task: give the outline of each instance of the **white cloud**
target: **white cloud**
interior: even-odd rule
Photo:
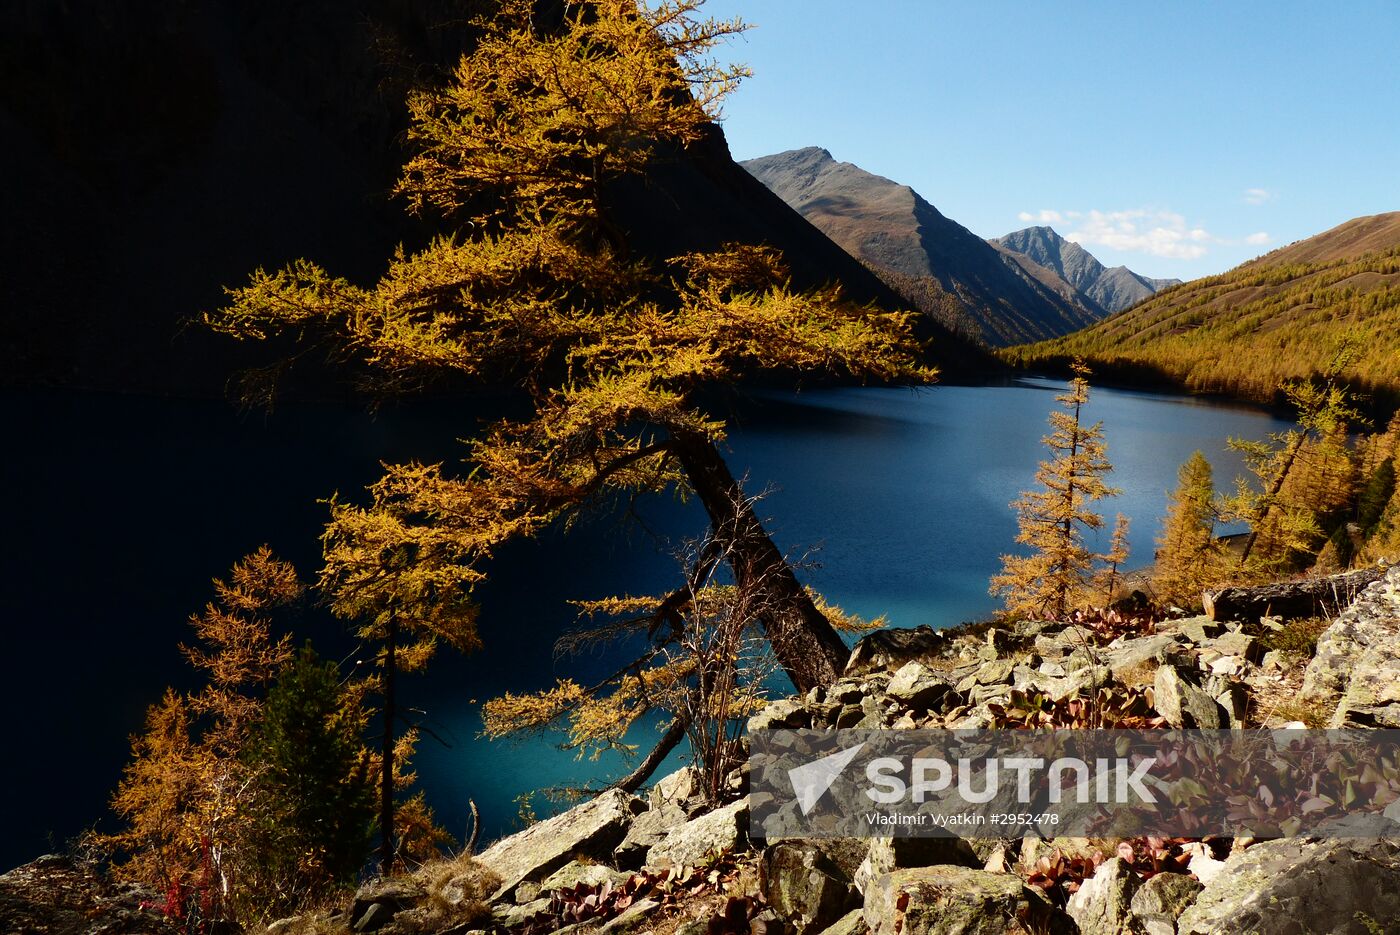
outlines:
[[[1203,228],[1189,226],[1182,215],[1170,211],[1146,209],[1115,211],[1090,210],[1079,215],[1074,229],[1065,234],[1066,239],[1088,246],[1100,246],[1124,252],[1144,253],[1153,256],[1178,259],[1197,259],[1208,253],[1208,245],[1222,242]]]
[[[1035,213],[1023,211],[1018,213],[1018,218],[1023,222],[1035,222],[1043,224],[1058,223],[1062,221],[1064,217],[1059,211],[1047,210],[1043,209]]]
[[[1272,239],[1267,232],[1258,232],[1249,235],[1243,239],[1245,243],[1251,245],[1262,245],[1270,243]]]
[[[1269,189],[1254,187],[1245,190],[1242,195],[1242,200],[1247,204],[1257,206],[1271,202],[1277,198],[1277,193]]]

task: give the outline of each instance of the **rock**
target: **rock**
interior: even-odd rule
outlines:
[[[854,846],[862,852],[864,842],[839,839],[833,841],[784,841],[769,847],[764,851],[759,864],[759,887],[769,906],[800,935],[826,929],[861,904],[860,897],[853,884],[854,867],[841,859],[840,848]]]
[[[1225,723],[1224,713],[1210,695],[1186,679],[1181,670],[1173,666],[1163,665],[1158,668],[1154,681],[1155,708],[1173,728],[1220,729]]]
[[[1212,696],[1226,716],[1227,726],[1233,729],[1241,729],[1246,726],[1250,705],[1250,689],[1244,682],[1227,682],[1212,692]]]
[[[361,927],[362,919],[377,907],[383,908],[374,914],[378,920],[373,928],[381,927],[389,921],[396,912],[412,907],[421,901],[426,894],[422,887],[410,880],[381,878],[367,882],[356,891],[349,915],[351,925],[358,931],[370,931],[374,929]]]
[[[805,728],[810,725],[810,715],[800,699],[785,698],[774,701],[749,719],[748,726],[750,733],[761,730]]]
[[[1178,873],[1160,873],[1143,882],[1131,899],[1131,911],[1145,935],[1176,935],[1176,921],[1202,890],[1202,884],[1190,876]]]
[[[1279,935],[1342,935],[1365,935],[1369,932],[1388,931],[1400,920],[1400,844],[1391,841],[1335,839],[1312,843],[1295,838],[1260,843],[1231,855],[1223,868],[1179,918],[1177,930],[1184,935],[1239,935],[1264,932]]]
[[[919,662],[911,661],[900,668],[894,675],[886,691],[888,696],[908,707],[926,709],[934,706],[937,701],[950,690],[951,685],[947,677],[931,670]]]
[[[625,836],[633,817],[642,807],[640,800],[619,790],[610,790],[589,801],[498,841],[475,858],[503,880],[494,900],[514,890],[521,882],[541,880],[570,861],[581,857],[604,858],[610,855]]]
[[[1007,658],[984,663],[979,666],[973,681],[978,684],[990,684],[1010,682],[1017,663],[1015,659]]]
[[[1066,904],[1066,911],[1082,932],[1097,935],[1137,935],[1131,909],[1131,900],[1142,882],[1131,866],[1121,858],[1114,857],[1099,866],[1093,877],[1086,879]]]
[[[1223,633],[1225,628],[1223,624],[1216,622],[1204,615],[1177,620],[1172,626],[1174,630],[1196,645],[1202,645]]]
[[[1263,647],[1254,637],[1241,631],[1230,630],[1207,642],[1206,646],[1225,656],[1234,656],[1252,663],[1256,663],[1262,659]]]
[[[690,767],[684,767],[656,781],[649,792],[649,802],[653,809],[669,804],[681,805],[699,791],[698,783],[695,771]]]
[[[953,866],[934,866],[897,871],[883,876],[866,890],[863,916],[873,935],[1022,935],[1073,932],[1073,924],[1039,895],[1028,889],[1017,876]]]
[[[883,875],[898,870],[939,865],[953,865],[971,868],[981,868],[985,863],[966,840],[951,835],[942,837],[878,837],[870,839],[866,855],[854,874],[853,879],[857,890],[864,892]]]
[[[630,875],[602,864],[572,861],[549,876],[539,887],[539,892],[546,893],[554,890],[569,889],[583,883],[592,886],[599,886],[609,881],[615,886],[627,880]]]
[[[891,628],[875,631],[857,641],[846,665],[845,676],[860,676],[879,671],[892,672],[911,660],[933,656],[945,646],[946,637],[942,632],[933,630],[926,625],[911,629]]]
[[[127,935],[175,935],[177,929],[156,909],[142,907],[157,905],[163,900],[159,894],[136,887],[114,885],[100,875],[95,865],[62,855],[47,855],[0,875],[0,932],[42,935],[87,935],[91,933],[123,933]]]
[[[389,924],[395,914],[395,910],[385,903],[376,902],[369,905],[365,912],[359,916],[353,927],[355,932],[373,932]]]
[[[820,935],[869,935],[870,930],[864,918],[863,909],[855,909],[821,932]]]
[[[746,797],[673,828],[660,843],[653,846],[647,853],[645,864],[652,867],[695,866],[715,854],[733,852],[746,842],[750,800]]]
[[[603,925],[598,931],[610,935],[628,935],[641,929],[648,917],[660,907],[661,903],[653,899],[641,899]]]
[[[516,887],[511,897],[513,902],[519,905],[524,905],[540,898],[544,888],[538,883],[526,881]]]
[[[1179,645],[1177,639],[1173,634],[1164,633],[1122,641],[1105,649],[1101,653],[1103,664],[1107,666],[1114,679],[1122,681],[1125,674],[1151,663],[1155,663],[1163,653]]]
[[[552,902],[549,898],[542,898],[522,905],[501,904],[495,907],[492,914],[494,920],[501,928],[514,929],[522,926],[539,916],[550,911]]]
[[[1301,696],[1304,703],[1335,705],[1347,687],[1354,669],[1373,647],[1377,649],[1379,658],[1395,655],[1400,624],[1400,565],[1390,569],[1383,578],[1367,586],[1319,637],[1314,657],[1306,667]]]
[[[664,804],[639,814],[631,823],[623,840],[614,850],[613,855],[616,866],[627,869],[636,869],[640,868],[649,850],[664,840],[671,830],[685,823],[689,819],[686,811],[676,804]]]

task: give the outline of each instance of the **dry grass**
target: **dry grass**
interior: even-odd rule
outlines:
[[[1130,667],[1119,670],[1115,679],[1128,688],[1147,688],[1153,686],[1159,665],[1156,660],[1145,660]]]
[[[425,889],[427,897],[421,906],[395,915],[394,922],[398,929],[411,935],[436,933],[452,928],[461,928],[489,918],[491,913],[487,900],[502,882],[495,873],[469,856],[463,855],[429,862],[414,873],[414,880]]]

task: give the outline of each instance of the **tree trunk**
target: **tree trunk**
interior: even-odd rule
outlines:
[[[383,676],[383,716],[382,755],[380,786],[380,822],[381,826],[380,871],[385,878],[391,874],[395,855],[393,822],[394,818],[393,784],[394,762],[394,740],[396,653],[397,617],[391,613],[389,618]]]
[[[687,719],[679,715],[671,723],[655,747],[637,767],[609,787],[632,794],[647,781],[657,768],[686,735]]]
[[[794,571],[773,542],[712,441],[697,433],[673,434],[673,448],[710,519],[714,538],[725,550],[738,587],[763,595],[767,609],[760,622],[777,658],[799,692],[830,684],[839,677],[851,651],[797,579]]]
[[[1349,605],[1357,593],[1384,574],[1381,568],[1367,568],[1338,575],[1245,588],[1235,587],[1203,592],[1204,612],[1214,621],[1256,621],[1263,616],[1275,616],[1287,619],[1324,615],[1334,616]]]

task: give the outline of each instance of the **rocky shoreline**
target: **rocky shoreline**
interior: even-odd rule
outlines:
[[[787,933],[817,935],[1044,932],[1092,935],[1195,935],[1400,932],[1400,838],[1221,840],[1164,845],[1153,860],[1125,843],[1081,838],[980,840],[883,838],[767,842],[750,839],[746,766],[729,776],[727,802],[711,809],[688,769],[663,778],[643,797],[614,790],[493,844],[479,854],[423,869],[407,878],[368,883],[350,904],[274,923],[268,935],[308,935],[376,931],[389,935],[467,935],[471,933]],[[1077,620],[875,632],[857,643],[843,678],[826,688],[774,701],[750,720],[749,728],[982,728],[1004,726],[1028,706],[1050,718],[1071,700],[1090,698],[1105,711],[1125,711],[1149,698],[1153,720],[1174,727],[1400,727],[1400,566],[1367,585],[1338,616],[1324,623],[1265,618],[1226,622],[1199,616],[1157,622],[1145,632],[1131,615],[1101,615]],[[7,932],[174,932],[150,908],[150,895],[107,885],[95,870],[49,856],[0,877],[0,929]],[[1300,634],[1316,635],[1316,652]]]

